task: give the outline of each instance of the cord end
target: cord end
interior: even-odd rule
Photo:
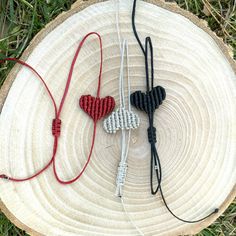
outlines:
[[[215,214],[219,212],[219,209],[217,207],[214,211],[214,215]]]
[[[117,185],[116,191],[115,194],[116,197],[122,198],[122,186],[121,185]]]
[[[0,178],[9,180],[9,177],[7,175],[3,174],[2,175],[1,173]]]

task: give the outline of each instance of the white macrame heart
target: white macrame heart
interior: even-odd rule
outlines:
[[[139,116],[132,111],[130,110],[125,109],[124,107],[121,107],[116,110],[117,111],[112,112],[112,113],[109,117],[104,120],[103,126],[105,131],[110,134],[115,133],[119,130],[125,130],[134,129],[138,128],[140,124],[140,120]]]

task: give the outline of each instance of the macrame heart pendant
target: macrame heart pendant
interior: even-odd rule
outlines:
[[[131,94],[130,98],[131,102],[132,105],[138,109],[147,113],[153,113],[162,103],[165,99],[166,97],[166,93],[164,88],[160,86],[157,86],[152,89],[153,90],[146,92],[148,93],[144,93],[140,91],[137,91]]]
[[[104,130],[108,133],[115,133],[120,129],[124,129],[128,130],[130,129],[134,129],[138,128],[140,123],[140,119],[137,114],[136,114],[132,111],[130,111],[124,108],[119,108],[114,112],[112,112],[112,113],[109,117],[105,119],[103,124]]]
[[[109,96],[108,96],[104,98],[94,97],[90,95],[84,95],[80,97],[79,104],[81,108],[85,112],[95,121],[96,121],[107,115],[111,112],[112,112],[115,106],[115,101],[113,97]]]

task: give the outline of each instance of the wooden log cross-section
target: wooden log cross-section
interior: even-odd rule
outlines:
[[[200,223],[188,224],[178,221],[169,214],[158,194],[154,196],[150,194],[150,147],[146,139],[146,130],[148,123],[145,115],[137,111],[141,118],[141,128],[132,131],[128,162],[128,170],[124,192],[124,201],[130,216],[144,235],[173,235],[194,234],[211,224],[227,207],[235,197],[236,163],[236,67],[227,46],[198,18],[174,5],[158,0],[138,1],[136,17],[137,28],[141,38],[151,36],[154,48],[155,83],[166,88],[167,96],[165,101],[155,114],[155,122],[157,130],[157,145],[162,165],[163,175],[162,187],[170,208],[178,215],[186,219],[197,219],[207,214],[216,207],[220,208],[218,213]],[[116,174],[120,156],[120,134],[112,136],[105,133],[99,122],[96,142],[91,163],[82,177],[74,184],[67,186],[60,185],[56,180],[51,167],[37,178],[27,182],[17,183],[0,179],[0,189],[1,209],[13,223],[32,235],[96,235],[137,235],[138,233],[125,214],[119,198],[114,195]],[[79,42],[85,34],[91,31],[99,32],[102,36],[104,49],[104,64],[102,82],[102,97],[111,94],[119,101],[118,81],[120,62],[120,56],[116,28],[116,9],[114,1],[90,1],[77,1],[70,11],[62,14],[44,28],[32,41],[21,58],[37,69],[46,81],[58,103],[63,92],[71,61]],[[17,177],[25,177],[40,169],[50,158],[53,140],[51,133],[51,124],[53,116],[53,108],[42,85],[28,69],[15,65],[1,89],[0,98],[0,162],[0,172]],[[96,39],[91,38],[84,46],[78,59],[62,116],[63,123],[56,163],[60,178],[69,179],[77,174],[85,162],[89,151],[93,128],[91,120],[78,107],[78,99],[83,94],[95,94],[99,67],[99,49]],[[131,22],[132,0],[121,0],[119,14],[121,33],[129,42],[131,90],[145,90],[145,75],[143,55],[132,32]]]

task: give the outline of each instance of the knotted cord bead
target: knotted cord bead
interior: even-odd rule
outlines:
[[[150,144],[155,143],[157,142],[156,135],[156,128],[154,127],[149,127],[147,130],[148,135],[148,139],[149,143],[152,143]]]
[[[122,188],[121,188],[124,184],[125,182],[126,174],[128,166],[126,162],[122,162],[122,161],[119,163],[117,177],[116,182],[117,186],[116,193],[117,196],[122,196]]]
[[[61,120],[59,118],[55,118],[54,120],[53,118],[52,127],[52,132],[53,136],[58,137],[60,136],[61,130]]]

